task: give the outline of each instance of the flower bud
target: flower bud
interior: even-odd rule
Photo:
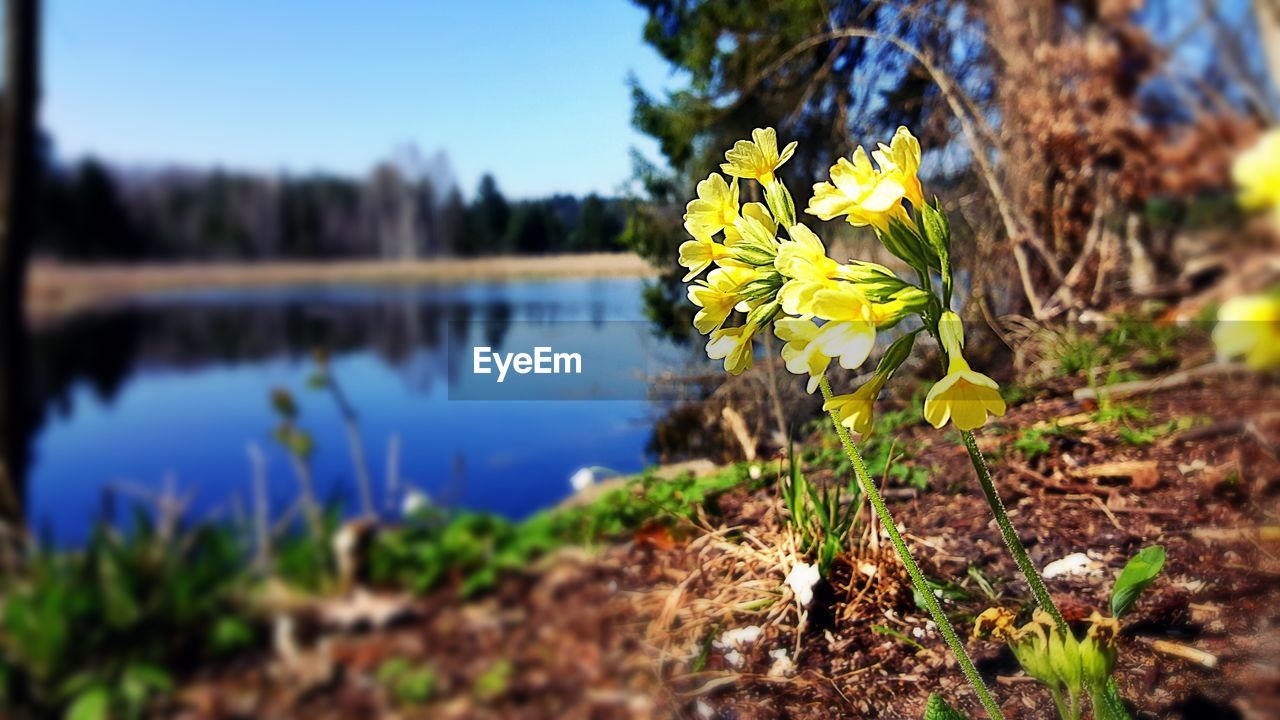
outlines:
[[[938,322],[938,335],[944,349],[949,356],[960,355],[964,346],[964,333],[962,321],[958,315],[950,310],[943,313]]]
[[[1104,617],[1095,610],[1089,618],[1091,623],[1084,641],[1080,643],[1080,655],[1083,678],[1092,687],[1101,687],[1110,676],[1115,664],[1116,654],[1116,644],[1119,627],[1118,621],[1113,618]]]
[[[914,347],[917,331],[903,336],[894,341],[886,350],[877,366],[876,371],[877,376],[891,377],[909,356]]]

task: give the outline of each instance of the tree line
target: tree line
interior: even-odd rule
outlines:
[[[591,194],[583,198],[560,194],[541,199],[515,200],[505,198],[492,175],[484,175],[472,200],[464,199],[441,156],[426,164],[414,154],[378,164],[364,179],[325,174],[292,175],[192,169],[124,170],[90,157],[74,163],[58,163],[46,155],[36,200],[35,254],[67,261],[265,260],[282,259],[365,258],[401,259],[508,254],[535,254],[618,250],[626,212],[623,201]]]

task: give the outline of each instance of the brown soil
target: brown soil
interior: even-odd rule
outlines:
[[[415,602],[416,618],[380,632],[330,634],[307,651],[328,665],[308,682],[273,659],[253,658],[191,683],[182,695],[191,716],[617,718],[644,717],[787,718],[873,717],[919,719],[929,693],[940,692],[975,719],[982,714],[936,632],[916,605],[895,556],[873,548],[871,532],[863,535],[856,558],[844,560],[819,594],[797,642],[797,614],[777,562],[790,554],[772,487],[723,496],[696,528],[645,531],[629,542],[590,553],[561,553],[527,574],[511,576],[482,601],[462,604],[451,587]],[[1084,435],[1051,438],[1051,453],[1027,463],[998,429],[1080,416],[1092,409],[1059,395],[1024,403],[982,434],[1005,502],[1038,567],[1074,552],[1088,552],[1106,566],[1101,576],[1048,581],[1058,602],[1073,620],[1105,607],[1112,577],[1134,551],[1155,542],[1165,545],[1169,559],[1159,579],[1125,620],[1117,679],[1137,718],[1280,718],[1280,562],[1275,534],[1280,484],[1280,388],[1273,380],[1240,374],[1209,376],[1197,384],[1156,394],[1141,401],[1153,414],[1143,425],[1191,417],[1195,425],[1139,448],[1124,443],[1113,426],[1082,424]],[[944,605],[965,636],[974,615],[993,603],[1024,608],[1028,593],[994,526],[962,449],[928,427],[903,431],[922,444],[914,462],[933,469],[928,492],[893,491],[891,505],[927,575],[958,582],[969,594]],[[986,641],[970,640],[970,650],[1010,718],[1054,718],[1047,693],[1023,675],[1008,652]],[[440,676],[435,701],[424,707],[396,707],[372,673],[384,658],[399,656],[426,663]],[[741,669],[732,668],[720,650],[704,651],[718,631],[754,624],[764,627],[760,641],[744,649]],[[502,660],[511,663],[509,683],[491,698],[476,693],[474,680]],[[798,667],[791,677],[769,677],[771,649],[786,648]],[[1217,659],[1212,670],[1170,653],[1164,647],[1199,649]],[[991,600],[968,573],[971,563],[1000,598]],[[762,609],[745,601],[780,592],[782,601]],[[1101,463],[1131,463],[1086,478]],[[919,648],[874,626],[914,638]],[[833,479],[816,468],[813,479]]]

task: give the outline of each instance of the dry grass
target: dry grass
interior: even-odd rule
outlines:
[[[28,284],[28,314],[33,322],[52,319],[104,303],[122,300],[149,292],[179,289],[190,289],[285,286],[327,284],[410,284],[566,277],[640,277],[653,275],[653,268],[633,253],[597,253],[570,255],[405,261],[345,261],[110,265],[68,265],[44,261],[32,263]]]

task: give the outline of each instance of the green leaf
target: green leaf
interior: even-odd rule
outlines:
[[[1114,679],[1109,678],[1105,686],[1090,693],[1093,705],[1095,719],[1100,720],[1132,720]]]
[[[398,701],[404,704],[419,705],[427,702],[435,692],[438,679],[434,671],[427,667],[421,667],[404,672],[395,682],[393,688],[393,694]]]
[[[912,646],[917,650],[922,652],[926,650],[922,645],[898,630],[889,627],[884,625],[872,625],[871,630],[875,633],[890,636]]]
[[[967,720],[966,716],[956,710],[951,706],[938,694],[931,694],[928,699],[924,720]]]
[[[254,637],[253,628],[244,620],[231,614],[218,619],[209,633],[209,644],[214,653],[221,653],[246,647],[252,644]]]
[[[1130,611],[1141,593],[1156,577],[1164,565],[1166,554],[1162,546],[1157,545],[1148,547],[1138,552],[1127,564],[1117,578],[1112,590],[1111,605],[1112,616],[1118,619]]]
[[[98,685],[80,694],[68,709],[65,716],[66,720],[107,720],[109,714],[111,697],[109,692],[105,687]]]

